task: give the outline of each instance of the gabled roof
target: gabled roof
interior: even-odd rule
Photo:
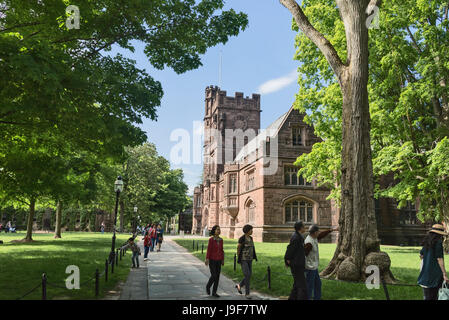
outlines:
[[[235,158],[234,162],[239,162],[243,160],[247,156],[256,151],[261,143],[266,141],[267,137],[271,138],[276,137],[284,123],[290,114],[293,110],[293,105],[287,112],[282,115],[267,127],[264,131],[260,133],[254,138],[248,142],[246,146],[242,148]]]

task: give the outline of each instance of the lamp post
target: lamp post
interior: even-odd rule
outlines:
[[[123,190],[123,181],[121,176],[118,176],[118,177],[114,184],[114,190],[116,194],[116,199],[115,212],[113,230],[113,234],[111,250],[109,257],[109,260],[111,264],[113,264],[115,260],[115,249],[116,231],[116,227],[117,215],[119,199],[120,194]]]
[[[137,223],[136,216],[138,208],[137,206],[134,206],[134,216],[133,218],[134,222],[134,226],[133,230],[134,228],[133,232],[134,236],[136,236],[137,228]]]

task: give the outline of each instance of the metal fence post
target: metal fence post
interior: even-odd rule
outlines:
[[[97,267],[95,274],[95,297],[98,297],[99,295],[99,271]]]
[[[43,273],[42,276],[42,300],[46,300],[47,298],[47,278],[46,273]]]
[[[111,263],[111,274],[115,273],[114,272],[115,257],[113,257]]]
[[[202,255],[204,252],[204,243],[202,243]]]
[[[271,269],[269,265],[267,268],[267,273],[268,285],[268,289],[272,290],[271,289]]]
[[[115,257],[116,259],[116,264],[118,267],[119,255],[119,248],[118,250],[117,248]]]
[[[108,259],[106,259],[105,266],[105,282],[109,281],[108,280]]]
[[[390,300],[389,294],[387,286],[383,277],[381,277],[381,280],[384,291],[386,298],[386,300]]]
[[[196,246],[196,251],[200,250],[199,249],[199,245],[198,240]]]
[[[193,240],[192,247],[192,251],[196,250],[195,249],[195,240]]]
[[[234,266],[234,271],[236,271],[236,254],[234,254],[234,263],[233,268]]]

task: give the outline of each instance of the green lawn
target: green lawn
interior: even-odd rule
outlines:
[[[256,243],[256,250],[259,262],[253,262],[253,275],[251,285],[255,290],[275,296],[289,296],[293,281],[289,269],[285,269],[283,258],[287,243]],[[381,246],[381,250],[388,253],[392,261],[392,271],[399,283],[416,284],[420,268],[419,247]],[[322,299],[331,300],[381,300],[386,298],[382,286],[378,289],[367,289],[364,284],[348,283],[322,279]],[[230,239],[225,239],[224,247],[225,253],[225,264],[221,271],[235,281],[240,281],[243,277],[239,263],[235,272],[233,269],[233,262],[238,240]],[[408,287],[387,285],[391,300],[422,300],[422,289],[418,287]],[[324,269],[332,258],[336,244],[320,244],[320,271]],[[205,260],[206,249],[208,239],[199,239],[199,250],[196,252],[196,244],[193,254],[201,260]],[[177,243],[192,251],[192,239],[175,239]],[[272,290],[268,289],[267,280],[263,280],[267,273],[267,266],[271,266],[272,274]],[[204,244],[204,254],[201,253],[201,244]]]
[[[4,240],[4,244],[0,245],[0,299],[16,299],[35,287],[40,283],[44,272],[48,275],[48,282],[64,288],[57,288],[47,285],[47,299],[95,299],[95,280],[83,285],[81,284],[94,276],[97,267],[102,274],[105,268],[105,263],[110,251],[112,239],[112,234],[69,232],[63,233],[61,239],[53,239],[54,233],[33,235],[34,243],[11,243],[10,241],[24,238],[25,232],[14,234],[0,233],[0,240]],[[114,289],[119,281],[125,281],[130,270],[130,253],[129,250],[111,275],[110,267],[108,280],[106,283],[104,277],[100,278],[100,299],[106,291]],[[80,270],[80,289],[69,290],[65,288],[65,282],[69,274],[64,273],[68,265],[77,265]],[[38,289],[23,299],[41,299],[42,289]],[[130,236],[126,234],[117,235],[116,245],[122,245]]]

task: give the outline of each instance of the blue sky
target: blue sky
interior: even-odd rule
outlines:
[[[261,93],[261,127],[265,128],[289,109],[293,102],[295,94],[298,90],[295,71],[299,63],[293,60],[295,32],[291,30],[291,14],[276,0],[226,0],[225,10],[230,8],[247,13],[249,21],[249,27],[237,37],[232,38],[226,44],[210,48],[202,58],[203,67],[178,76],[172,69],[158,70],[153,69],[143,52],[143,46],[137,43],[135,53],[125,51],[126,56],[137,61],[137,66],[145,70],[156,80],[161,82],[164,92],[161,106],[158,110],[158,121],[146,119],[140,127],[147,132],[149,141],[155,144],[159,153],[170,160],[170,152],[177,142],[170,140],[170,134],[176,129],[182,128],[190,132],[193,141],[193,121],[202,121],[204,114],[204,93],[206,86],[219,84],[220,50],[222,54],[222,72],[221,89],[226,90],[228,95],[233,96],[236,91],[243,92],[245,97],[255,93]],[[193,155],[191,155],[191,164],[172,165],[173,168],[179,167],[184,170],[185,181],[189,186],[189,193],[193,193],[193,187],[199,183],[203,165],[193,163]]]

